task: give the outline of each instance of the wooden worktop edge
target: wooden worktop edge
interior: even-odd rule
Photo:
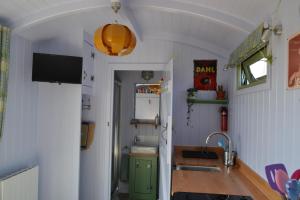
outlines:
[[[273,190],[265,180],[240,159],[237,159],[238,170],[259,190],[270,200],[282,200],[282,198],[280,194]]]

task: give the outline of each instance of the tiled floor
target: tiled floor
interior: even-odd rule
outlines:
[[[112,195],[112,200],[128,200],[129,198],[129,194],[125,193],[117,193],[117,192]]]

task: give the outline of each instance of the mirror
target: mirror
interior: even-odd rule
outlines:
[[[142,120],[154,120],[159,117],[160,113],[160,84],[136,84],[135,87],[135,119]]]

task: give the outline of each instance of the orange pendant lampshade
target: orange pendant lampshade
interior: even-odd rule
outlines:
[[[108,24],[104,26],[97,29],[94,35],[94,44],[96,48],[96,49],[105,54],[112,56],[122,56],[130,54],[132,52],[136,45],[136,38],[133,32],[126,26],[119,24]]]

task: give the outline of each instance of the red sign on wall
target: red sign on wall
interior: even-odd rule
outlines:
[[[194,60],[194,88],[198,89],[199,90],[216,90],[217,84],[216,77],[217,79],[217,60]]]

